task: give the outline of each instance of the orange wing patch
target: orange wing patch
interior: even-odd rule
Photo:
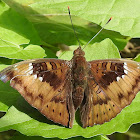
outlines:
[[[92,126],[95,124],[101,124],[109,121],[113,118],[125,107],[131,103],[140,89],[140,70],[139,63],[136,63],[132,61],[112,60],[96,60],[98,61],[93,61],[89,62],[91,65],[91,70],[89,73],[88,87],[86,91],[85,92],[86,99],[85,103],[81,107],[81,120],[83,124],[83,127]],[[87,113],[82,114],[82,110],[84,110],[84,108],[90,108],[85,112]]]
[[[16,64],[9,68],[1,72],[2,77],[0,78],[5,82],[9,80],[10,80],[10,85],[17,90],[18,90],[21,95],[27,100],[29,104],[36,108],[49,119],[57,123],[59,123],[63,125],[68,127],[72,127],[75,113],[73,105],[71,99],[72,101],[72,91],[71,84],[69,67],[65,64],[65,61],[61,60],[60,60],[42,59],[43,60],[35,61],[29,61],[22,63],[22,62],[17,65]]]

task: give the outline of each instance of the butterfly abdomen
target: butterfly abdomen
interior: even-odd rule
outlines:
[[[74,57],[74,59],[72,61],[73,65],[72,69],[73,81],[73,88],[74,86],[72,96],[75,109],[76,111],[77,109],[81,104],[83,100],[84,96],[84,92],[87,85],[87,72],[88,68],[87,66],[87,62],[84,56],[80,54],[78,56],[77,53]]]

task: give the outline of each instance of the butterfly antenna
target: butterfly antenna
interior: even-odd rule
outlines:
[[[90,40],[84,47],[83,49],[96,37],[104,28],[112,19],[112,16],[106,23],[98,32],[98,33],[95,34]]]
[[[73,30],[74,30],[74,33],[78,41],[80,47],[80,42],[77,35],[75,31],[75,29],[73,25],[71,16],[70,11],[70,9],[68,5],[68,10],[71,22]]]

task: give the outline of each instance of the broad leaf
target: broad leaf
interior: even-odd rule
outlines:
[[[140,54],[138,54],[134,59],[135,61],[140,62]]]
[[[111,15],[115,18],[105,27],[113,29],[114,31],[114,27],[117,31],[116,25],[114,25],[118,19],[119,16],[116,18],[114,14],[104,13],[104,17],[102,16],[101,16],[100,12],[93,10],[92,7],[93,6],[98,4],[98,7],[100,7],[104,6],[104,2],[99,4],[95,0],[95,3],[87,0],[79,7],[79,1],[73,1],[69,2],[61,0],[59,2],[57,1],[50,1],[38,0],[26,1],[20,0],[22,1],[16,0],[4,0],[9,6],[23,15],[33,24],[39,35],[42,40],[43,41],[53,45],[58,44],[65,44],[70,45],[77,44],[77,41],[74,35],[70,20],[68,15],[67,6],[69,5],[71,8],[71,12],[75,29],[82,44],[86,44],[101,28],[98,26],[92,23],[91,22],[97,23],[103,25],[107,22]],[[95,42],[99,42],[104,39],[107,38],[111,38],[113,42],[117,45],[120,50],[122,50],[126,44],[127,41],[123,36],[116,32],[110,31],[104,29],[100,35],[92,41]],[[87,6],[91,12],[89,13],[86,9]],[[105,2],[110,6],[110,1]],[[103,8],[103,12],[105,12],[104,10]],[[104,18],[100,18],[100,16],[102,17]],[[82,0],[80,3],[83,2]],[[73,16],[76,15],[76,17]],[[80,8],[81,10],[78,9]],[[80,13],[83,12],[82,14]],[[109,14],[110,16],[107,15]],[[85,16],[86,13],[86,17]]]
[[[42,58],[46,56],[45,52],[40,46],[34,45],[30,45],[26,46],[28,47],[22,48],[18,46],[14,46],[16,45],[7,42],[5,46],[2,44],[0,47],[0,56],[9,58],[18,59],[24,59],[22,60],[37,58]],[[1,45],[1,41],[0,43]]]
[[[19,46],[19,45],[32,43],[33,44],[40,45],[41,43],[41,41],[35,29],[31,23],[24,17],[8,7],[7,5],[3,5],[1,1],[0,6],[0,39],[1,41],[5,42],[5,46],[7,42],[8,42],[15,45]]]
[[[106,40],[101,41],[103,42],[97,43],[92,44],[94,45],[88,46],[84,49],[85,53],[86,60],[88,61],[100,59],[106,59],[113,58],[111,59],[116,58],[120,58],[120,55],[117,48],[110,39],[104,39]],[[60,59],[64,59],[69,60],[71,59],[73,55],[73,51],[67,51],[65,52],[60,55]],[[71,49],[72,47],[75,49],[76,49],[75,45],[74,47],[72,45]]]
[[[10,139],[11,140],[26,140],[24,139],[29,140],[46,140],[46,139],[46,138],[45,138],[37,136],[26,136],[21,134],[17,134]],[[76,139],[81,140],[109,140],[106,136],[102,135],[98,136],[97,136],[86,139],[86,138],[78,136],[78,137],[69,138],[69,140],[78,140]],[[58,138],[52,138],[54,139],[50,138],[48,138],[47,139],[48,140],[61,140]]]
[[[54,19],[49,16],[57,15],[58,16],[67,14],[67,7],[70,6],[72,14],[80,17],[98,24],[104,25],[110,17],[114,17],[112,22],[107,28],[114,30],[118,32],[121,32],[121,34],[133,37],[139,37],[140,35],[140,17],[139,19],[140,14],[140,10],[139,5],[140,5],[140,1],[136,0],[131,1],[123,0],[116,0],[112,1],[108,0],[104,1],[94,0],[76,0],[68,1],[64,0],[54,1],[34,0],[30,1],[20,0],[4,0],[8,5],[23,14],[35,20],[33,16],[34,15],[38,15],[42,14],[43,18],[47,17],[52,19]],[[27,6],[23,8],[23,5]],[[27,9],[28,13],[24,11],[26,11]],[[34,13],[33,15],[31,14]],[[40,18],[39,16],[38,19]]]

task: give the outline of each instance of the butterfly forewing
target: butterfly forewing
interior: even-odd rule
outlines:
[[[72,100],[72,92],[71,73],[70,66],[68,61],[61,60],[55,59],[37,59],[39,60],[34,60],[21,62],[11,66],[7,68],[0,73],[0,79],[5,82],[10,80],[10,85],[14,88],[19,91],[22,96],[27,100],[29,104],[36,108],[49,119],[57,123],[59,123],[65,126],[72,127],[75,113]]]
[[[133,61],[120,59],[113,59],[109,60],[104,60],[90,61],[89,64],[90,69],[89,73],[87,90],[85,90],[86,102],[81,104],[81,120],[83,124],[83,127],[92,126],[95,124],[101,124],[110,120],[116,116],[123,108],[130,104],[140,89],[140,64]],[[86,113],[82,112],[87,108]]]

